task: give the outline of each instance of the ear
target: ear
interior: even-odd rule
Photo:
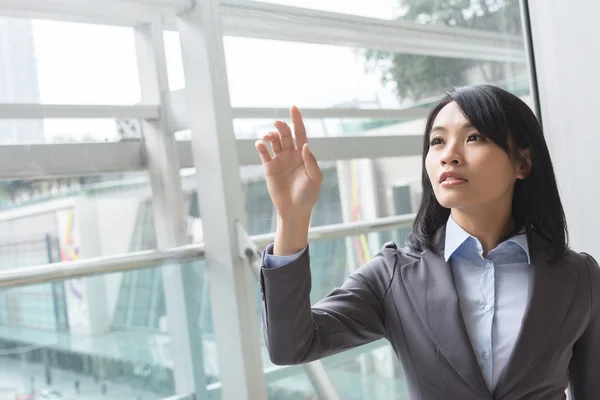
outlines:
[[[523,148],[521,149],[517,149],[518,155],[516,166],[515,164],[516,170],[516,175],[517,179],[523,179],[527,178],[530,174],[532,169],[532,160],[531,149],[527,148]]]

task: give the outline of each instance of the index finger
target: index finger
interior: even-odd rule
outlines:
[[[302,116],[297,106],[292,106],[290,109],[290,115],[292,119],[296,141],[296,149],[302,149],[303,145],[307,142],[307,136],[306,131],[302,117]]]

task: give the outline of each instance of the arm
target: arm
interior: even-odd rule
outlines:
[[[588,324],[583,334],[574,345],[573,354],[569,369],[570,373],[572,396],[572,400],[588,400],[597,399],[600,393],[600,268],[597,263],[591,256],[584,254],[587,263],[590,276],[591,304],[591,309]]]
[[[272,269],[261,268],[261,286],[263,294],[263,319],[265,339],[272,362],[279,365],[288,365],[309,362],[382,338],[385,334],[383,300],[390,285],[394,264],[384,257],[385,249],[351,275],[342,285],[312,307],[310,303],[311,278],[309,248],[298,259],[285,267]],[[265,251],[266,255],[272,252],[272,244]]]

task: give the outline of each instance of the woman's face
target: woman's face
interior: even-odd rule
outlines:
[[[430,145],[425,164],[427,172],[437,200],[443,207],[467,210],[482,207],[503,207],[511,204],[515,181],[526,177],[529,171],[530,155],[528,151],[519,150],[521,161],[515,161],[500,147],[482,135],[471,125],[455,102],[451,102],[440,111],[434,121],[430,135]]]

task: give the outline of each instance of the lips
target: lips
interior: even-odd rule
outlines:
[[[456,173],[446,171],[441,174],[440,178],[439,183],[441,183],[447,180],[450,181],[467,181],[467,179]]]

